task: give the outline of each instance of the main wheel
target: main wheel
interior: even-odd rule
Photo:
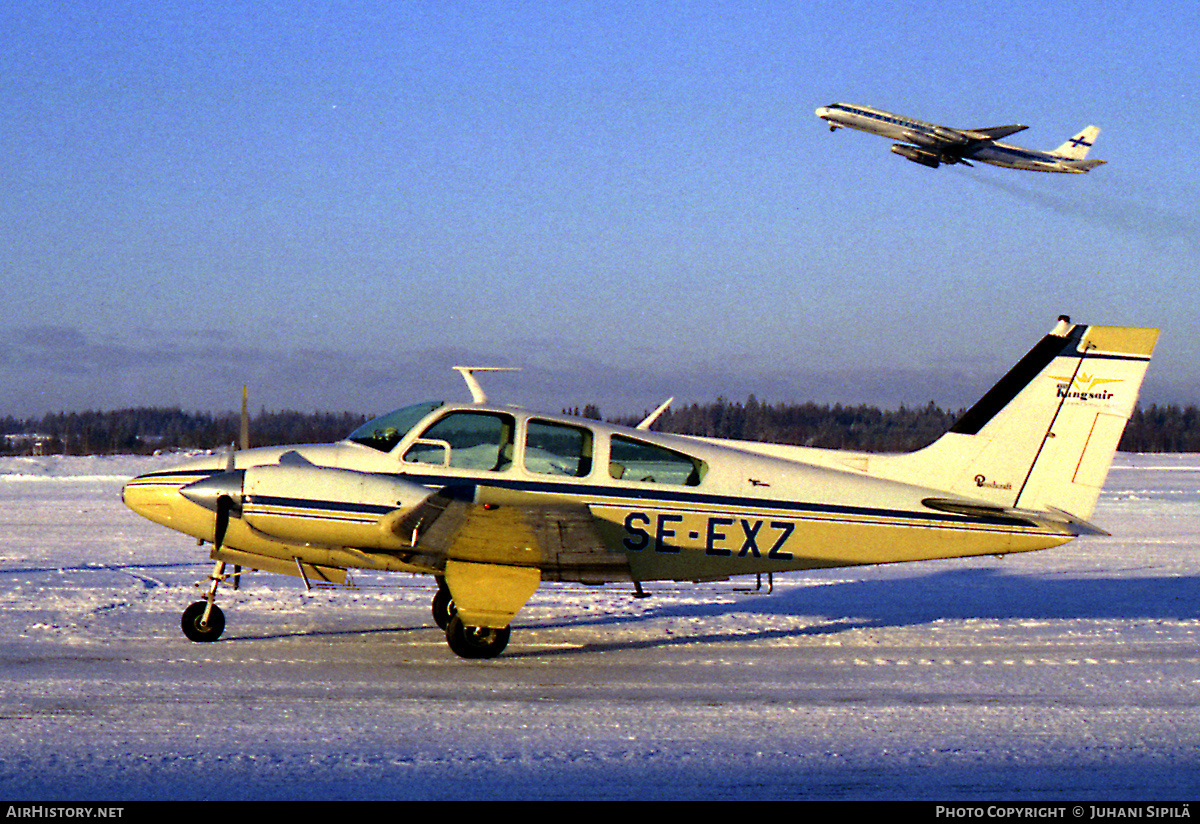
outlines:
[[[190,605],[182,614],[181,623],[182,630],[186,637],[194,642],[214,642],[221,636],[225,626],[225,617],[218,606],[212,605],[207,623],[203,620],[205,611],[209,604],[205,601],[199,601]]]
[[[510,637],[510,627],[498,628],[474,627],[465,625],[458,616],[454,615],[450,620],[446,629],[447,643],[458,656],[468,659],[483,659],[495,657],[505,649]]]
[[[450,621],[454,616],[456,611],[449,588],[441,587],[435,595],[432,602],[432,615],[438,627],[444,630],[448,628]]]

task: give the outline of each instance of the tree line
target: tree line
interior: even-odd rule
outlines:
[[[931,402],[925,406],[884,410],[868,405],[848,406],[810,403],[796,404],[763,404],[751,395],[744,404],[721,398],[710,404],[697,404],[665,411],[652,428],[682,434],[872,452],[907,452],[926,446],[945,433],[966,410],[946,411]],[[1127,452],[1164,453],[1200,452],[1200,410],[1195,405],[1155,404],[1135,409],[1125,429],[1118,449]],[[620,422],[634,424],[636,419],[627,419]]]
[[[241,425],[241,413],[188,412],[175,408],[135,408],[124,410],[50,413],[40,418],[17,419],[11,416],[0,418],[0,434],[4,435],[0,451],[6,454],[28,454],[35,449],[45,454],[147,454],[159,450],[217,448],[238,441]],[[342,438],[366,421],[369,417],[353,413],[303,412],[286,410],[275,412],[262,411],[249,417],[252,446],[331,442]]]
[[[668,408],[657,420],[652,428],[660,431],[709,437],[788,444],[826,448],[882,452],[910,451],[926,445],[948,429],[962,411],[954,412],[943,410],[931,402],[923,407],[901,407],[895,411],[864,405],[852,406],[820,404],[810,402],[799,404],[765,404],[750,395],[746,402],[732,402],[722,397],[711,403]],[[638,421],[630,419],[620,422],[633,424]]]
[[[946,411],[933,404],[888,410],[866,405],[851,406],[809,403],[762,403],[752,395],[744,402],[719,398],[714,402],[669,408],[654,422],[653,430],[702,436],[876,452],[904,452],[927,445],[948,429],[964,410]],[[60,412],[37,418],[0,417],[0,454],[86,454],[150,453],[157,450],[218,448],[238,440],[241,415],[234,413],[188,412],[175,408],[139,408],[110,411]],[[1195,406],[1153,405],[1135,410],[1118,448],[1130,452],[1200,452],[1200,410]],[[252,414],[250,424],[252,446],[331,442],[342,438],[372,417],[354,413],[284,411]],[[590,403],[582,410],[585,417],[601,419],[599,408]],[[632,426],[642,417],[622,416],[610,420]]]

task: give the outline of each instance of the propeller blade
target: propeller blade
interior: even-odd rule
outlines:
[[[228,528],[230,515],[234,502],[229,496],[223,496],[218,497],[216,504],[216,516],[214,540],[214,550],[220,550],[224,542],[225,535]]]

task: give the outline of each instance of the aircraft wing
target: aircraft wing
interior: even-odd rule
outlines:
[[[551,580],[599,583],[631,577],[627,555],[609,549],[602,538],[590,509],[582,504],[481,503],[465,499],[464,490],[447,487],[390,526],[400,539],[412,542],[414,552],[406,560],[441,572],[441,577],[450,591],[457,616],[468,626],[506,628],[548,572]]]
[[[396,535],[413,546],[412,562],[435,569],[444,569],[449,561],[533,569],[554,569],[555,579],[597,583],[613,580],[613,574],[627,575],[629,568],[626,555],[610,550],[600,534],[596,520],[585,504],[479,503],[469,500],[467,490],[448,486],[389,526]]]
[[[1011,135],[1027,129],[1027,126],[1019,124],[966,130],[966,133],[977,137],[974,139],[983,141],[988,140],[997,140]]]
[[[960,156],[978,148],[983,144],[992,142],[1006,136],[1027,129],[1023,124],[966,130],[934,125],[929,131],[916,132],[912,131],[905,133],[904,139],[913,144],[932,150],[949,152],[956,156]]]

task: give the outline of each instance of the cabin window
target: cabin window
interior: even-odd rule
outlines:
[[[526,429],[524,464],[526,470],[536,473],[580,477],[586,476],[592,469],[592,436],[590,431],[580,427],[544,421],[530,420]]]
[[[609,471],[611,478],[666,484],[699,485],[708,467],[703,461],[650,443],[614,435],[611,444]]]
[[[496,413],[472,412],[463,411],[449,414],[426,429],[404,454],[404,462],[483,471],[504,471],[512,464],[514,423],[510,416]]]

